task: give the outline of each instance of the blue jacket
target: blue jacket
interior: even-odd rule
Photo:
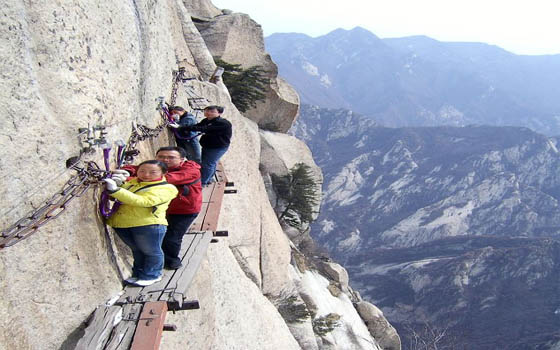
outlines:
[[[193,114],[186,112],[181,118],[178,124],[182,127],[185,126],[191,126],[197,124],[196,118]],[[180,136],[183,137],[190,138],[194,138],[197,134],[196,132],[192,131],[181,130]]]

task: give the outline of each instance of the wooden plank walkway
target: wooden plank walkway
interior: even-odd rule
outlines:
[[[217,182],[203,188],[203,203],[200,214],[184,237],[180,254],[183,267],[177,270],[164,270],[162,280],[150,286],[142,287],[129,285],[125,287],[122,293],[115,302],[99,306],[90,318],[84,335],[77,344],[76,349],[80,350],[123,349],[140,350],[149,349],[158,349],[166,312],[199,308],[198,301],[188,301],[185,294],[196,273],[209,245],[213,240],[217,229],[220,210],[226,186],[230,185],[220,162],[216,174]],[[221,236],[228,235],[222,233],[228,231],[222,231]]]

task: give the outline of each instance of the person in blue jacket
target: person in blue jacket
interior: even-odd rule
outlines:
[[[201,165],[201,147],[199,141],[199,133],[193,131],[179,130],[176,135],[176,142],[178,146],[184,149],[187,153],[187,159],[192,160]],[[174,106],[169,109],[171,115],[179,127],[188,127],[197,124],[196,118],[193,114],[189,113],[181,106]]]

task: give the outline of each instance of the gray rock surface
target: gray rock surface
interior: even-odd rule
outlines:
[[[78,128],[101,123],[107,126],[107,139],[111,142],[130,137],[132,121],[154,128],[161,121],[154,99],[159,96],[169,97],[172,70],[184,65],[191,80],[193,92],[208,99],[209,103],[225,105],[224,117],[233,123],[232,145],[223,159],[228,178],[235,183],[238,193],[224,199],[218,228],[229,230],[229,237],[210,247],[207,256],[188,293],[201,301],[202,310],[167,316],[179,325],[179,332],[164,334],[162,348],[173,349],[181,347],[186,338],[193,348],[228,349],[299,349],[301,344],[317,343],[309,319],[296,339],[271,301],[286,291],[297,292],[299,280],[291,263],[293,245],[284,233],[270,204],[259,169],[262,137],[255,122],[242,116],[232,104],[224,85],[205,82],[215,67],[211,55],[193,23],[188,9],[215,15],[209,2],[189,2],[187,7],[180,0],[96,3],[72,1],[35,4],[9,0],[4,3],[0,35],[0,104],[5,115],[0,121],[0,195],[6,204],[1,207],[0,225],[4,228],[20,219],[26,212],[39,207],[65,183],[73,171],[64,169],[65,160],[78,154],[82,145],[78,136]],[[98,184],[93,184],[84,195],[73,200],[59,217],[40,228],[34,236],[12,247],[0,250],[0,325],[0,349],[72,349],[81,335],[84,322],[96,306],[117,294],[122,289],[118,269],[130,274],[131,256],[123,243],[111,234],[106,239],[97,212]],[[158,138],[139,142],[139,161],[151,158],[157,148],[171,143],[169,131],[164,131]],[[97,150],[82,157],[102,164],[101,150]],[[185,91],[180,87],[177,103],[186,107],[188,103]],[[116,251],[116,265],[111,262],[110,246]]]
[[[222,10],[221,10],[216,7],[208,0],[183,0],[183,3],[186,8],[191,16],[201,19],[208,19],[222,14]]]
[[[300,349],[299,345],[292,336],[286,324],[272,303],[262,296],[261,290],[250,280],[245,277],[234,256],[228,249],[227,242],[221,241],[220,243],[211,245],[207,253],[207,258],[196,275],[195,279],[188,292],[188,297],[199,300],[202,309],[173,314],[169,313],[166,319],[166,323],[177,324],[179,332],[164,332],[162,340],[161,350],[182,348],[224,350],[235,349]]]
[[[171,84],[171,70],[182,61],[191,75],[205,77],[214,67],[209,53],[181,2],[165,1],[155,6],[141,1],[136,7],[123,3],[86,5],[75,2],[31,5],[9,0],[5,5],[6,20],[2,25],[2,47],[10,49],[0,51],[2,74],[0,100],[6,113],[1,122],[3,132],[0,136],[2,162],[0,191],[4,200],[14,204],[2,208],[2,227],[8,226],[33,207],[37,207],[66,181],[72,172],[63,170],[66,159],[78,153],[77,128],[97,123],[100,114],[108,125],[108,140],[127,139],[132,120],[154,127],[160,120],[155,108],[155,97],[168,95]],[[122,289],[118,276],[108,257],[107,246],[96,212],[95,199],[99,194],[93,188],[83,196],[74,200],[60,217],[42,228],[33,237],[1,252],[1,315],[3,331],[0,337],[0,347],[38,349],[71,348],[79,335],[79,327],[96,306]],[[241,116],[229,102],[229,97],[220,86],[193,81],[196,92],[213,102],[227,106],[225,115],[234,125],[233,145],[224,159],[228,174],[240,186],[257,184],[243,187],[236,199],[225,203],[221,223],[230,230],[232,247],[250,242],[251,246],[243,253],[259,280],[257,290],[274,291],[282,284],[288,284],[289,246],[269,205],[258,170],[259,137],[256,126]],[[224,292],[219,300],[212,300],[219,306],[214,327],[234,333],[235,328],[227,327],[228,312],[242,308],[241,304],[270,310],[260,314],[274,318],[274,309],[263,295],[251,295],[251,301]],[[282,344],[298,346],[285,326],[265,329],[240,338],[230,337],[228,344],[245,341],[249,344],[259,344],[259,337],[267,337]],[[157,140],[140,143],[141,159],[149,158],[157,147],[170,143],[165,131]],[[121,243],[117,252],[119,265],[126,273],[131,259]],[[203,277],[207,284],[219,285],[226,273],[221,271],[212,277]],[[262,319],[248,319],[243,329],[259,329]],[[100,151],[85,158],[101,162]],[[251,281],[241,274],[238,288]],[[245,218],[246,225],[232,228],[240,218]],[[245,156],[254,151],[253,163],[247,163]],[[187,106],[183,91],[177,102]],[[257,203],[264,208],[256,212],[253,205]]]
[[[387,321],[382,312],[374,305],[365,301],[357,302],[356,309],[366,324],[372,336],[376,339],[383,350],[401,350],[401,343],[400,338],[393,326]]]
[[[320,266],[321,270],[330,278],[335,281],[339,283],[344,291],[348,291],[348,285],[349,279],[347,271],[340,265],[332,262],[322,262]]]
[[[244,115],[258,123],[259,127],[273,131],[286,132],[291,126],[299,111],[299,96],[291,86],[278,77],[278,70],[276,65],[265,51],[261,27],[248,16],[240,13],[233,13],[228,15],[216,16],[211,21],[195,23],[213,56],[218,56],[227,63],[241,64],[245,69],[256,65],[262,67],[268,74],[270,85],[266,93],[266,100],[257,103],[257,107],[247,111]]]

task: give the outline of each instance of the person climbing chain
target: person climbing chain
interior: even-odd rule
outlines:
[[[177,132],[180,134],[176,138],[177,145],[186,151],[187,158],[201,164],[201,147],[198,138],[199,134],[193,131],[186,131],[183,133]],[[192,126],[197,124],[196,118],[193,114],[189,113],[181,106],[174,106],[169,108],[169,113],[171,114],[171,118],[180,126]]]
[[[148,160],[140,164],[137,169],[136,176],[125,182],[125,174],[117,173],[110,178],[102,179],[110,196],[118,200],[121,204],[114,214],[109,217],[107,224],[112,227],[122,240],[131,248],[134,260],[132,271],[132,276],[123,282],[140,286],[147,286],[161,280],[164,261],[164,255],[161,247],[168,223],[165,214],[170,203],[178,194],[177,188],[173,185],[167,183],[164,176],[168,170],[166,164],[157,160]],[[120,188],[117,184],[117,181],[123,184]]]

